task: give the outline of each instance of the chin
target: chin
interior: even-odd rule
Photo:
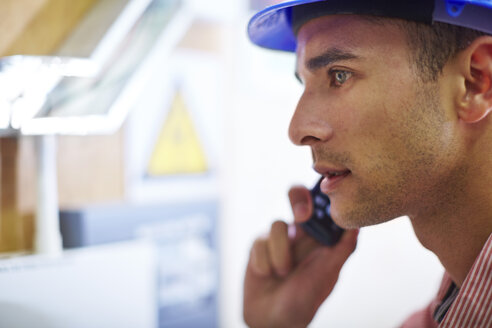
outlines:
[[[330,214],[333,220],[338,226],[344,229],[354,229],[362,227],[362,225],[358,224],[357,221],[345,214],[345,215],[335,210],[334,211],[332,206]]]
[[[355,229],[375,225],[389,221],[397,216],[381,216],[381,213],[375,213],[375,211],[370,211],[354,208],[344,211],[337,210],[337,209],[332,207],[330,213],[334,222],[342,228],[347,229]]]

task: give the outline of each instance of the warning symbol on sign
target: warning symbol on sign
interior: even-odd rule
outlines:
[[[149,163],[148,170],[149,175],[154,176],[181,174],[202,173],[207,171],[207,165],[204,153],[190,115],[186,107],[182,94],[178,91],[176,94],[168,115],[164,123],[158,138],[152,155]]]

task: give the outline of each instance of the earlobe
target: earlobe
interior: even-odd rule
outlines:
[[[465,85],[466,91],[459,107],[458,115],[461,120],[468,123],[475,123],[480,121],[486,117],[492,110],[492,37],[488,36],[477,38],[464,52],[466,66],[465,69]]]

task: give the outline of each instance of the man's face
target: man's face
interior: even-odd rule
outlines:
[[[422,83],[411,62],[411,52],[404,32],[394,24],[376,23],[357,16],[338,15],[318,18],[307,23],[298,32],[297,73],[305,88],[292,119],[289,134],[292,141],[299,145],[309,145],[312,150],[315,170],[327,177],[322,184],[322,190],[330,196],[332,216],[339,225],[348,228],[380,223],[402,215],[418,216],[430,214],[438,209],[440,202],[452,200],[452,189],[466,171],[460,164],[453,109],[444,87],[445,74],[435,83]]]

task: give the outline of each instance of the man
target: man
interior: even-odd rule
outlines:
[[[296,74],[305,88],[291,121],[289,135],[293,143],[311,147],[314,169],[325,177],[320,188],[331,199],[331,215],[336,223],[347,230],[337,245],[330,247],[319,245],[298,226],[312,215],[312,201],[309,191],[303,187],[294,187],[288,192],[295,219],[295,234],[287,223],[280,221],[273,223],[268,237],[257,239],[252,248],[245,278],[244,295],[244,315],[246,323],[252,327],[306,327],[335,285],[341,268],[355,248],[358,228],[391,220],[405,215],[409,217],[419,241],[438,256],[446,271],[439,293],[426,309],[416,313],[402,325],[407,327],[492,327],[492,113],[492,3],[488,1],[376,1],[297,0],[270,7],[253,17],[249,26],[249,35],[253,42],[267,48],[297,52]]]

